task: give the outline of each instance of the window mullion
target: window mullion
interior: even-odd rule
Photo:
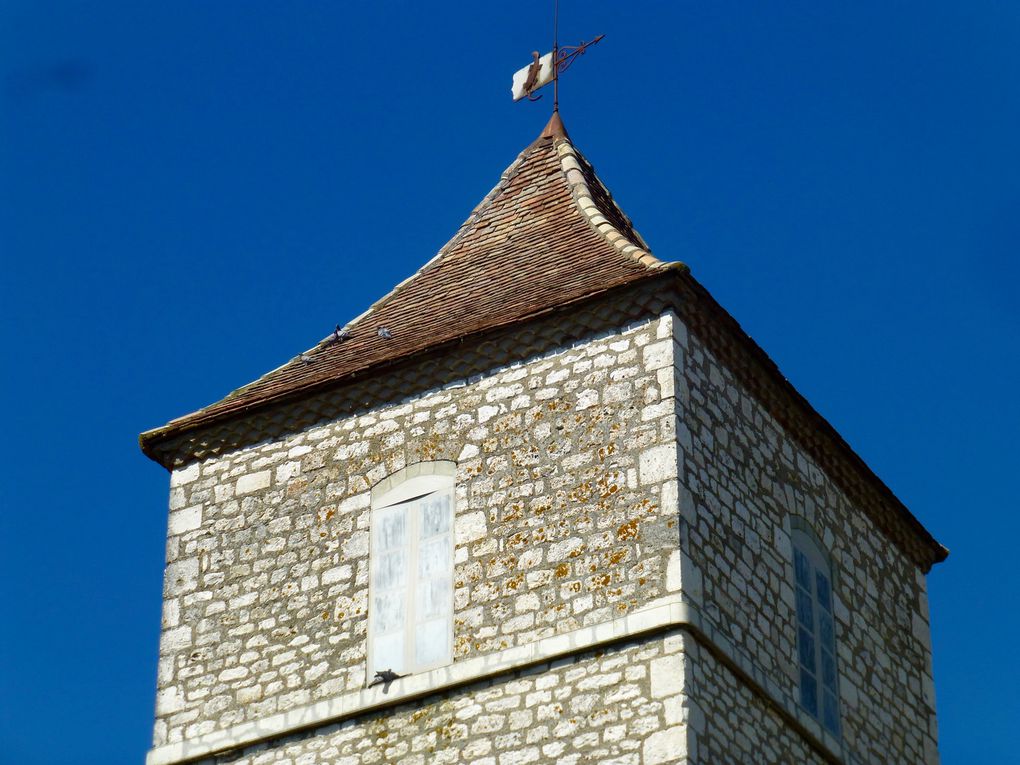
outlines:
[[[419,550],[419,515],[418,508],[420,499],[408,503],[408,531],[408,556],[407,585],[405,589],[405,613],[406,617],[404,646],[405,652],[405,668],[412,673],[415,669],[416,600],[417,592],[417,578]]]
[[[824,705],[824,686],[822,658],[822,645],[823,641],[822,624],[822,609],[821,600],[818,593],[818,567],[813,560],[811,566],[811,591],[814,616],[815,652],[815,665],[814,670],[819,706],[819,714],[821,718]]]

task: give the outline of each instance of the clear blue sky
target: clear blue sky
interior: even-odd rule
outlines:
[[[550,44],[549,3],[129,2],[0,2],[0,230],[4,435],[0,443],[0,763],[140,763],[151,736],[168,479],[136,446],[137,433],[204,405],[314,344],[432,256],[549,117],[550,99],[514,105],[507,95],[512,72]],[[1020,5],[1015,2],[621,2],[562,0],[562,41],[607,34],[565,77],[562,103],[566,126],[660,258],[682,260],[953,554],[930,578],[942,752],[949,765],[1012,761],[1020,711],[1016,571],[1020,348],[1020,211]]]

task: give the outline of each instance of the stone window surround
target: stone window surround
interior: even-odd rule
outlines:
[[[373,508],[391,505],[420,494],[451,486],[456,475],[456,462],[449,460],[433,460],[420,462],[409,465],[380,480],[371,490],[371,503]]]
[[[455,500],[453,492],[455,486],[456,462],[449,460],[435,460],[416,463],[407,466],[380,480],[370,491],[373,519],[376,511],[404,502],[413,498],[441,491],[450,491],[451,515],[455,516]],[[405,671],[412,673],[419,673],[448,665],[452,662],[453,626],[453,594],[451,586],[449,608],[449,633],[448,645],[451,650],[450,655],[439,661],[422,666],[411,663]],[[368,623],[366,677],[366,685],[371,682],[374,664],[372,660],[374,628],[373,610],[370,605],[368,613]],[[413,587],[408,587],[405,596],[405,615],[410,612],[410,600],[413,596]],[[451,542],[448,570],[452,581],[454,564],[454,546]],[[408,640],[408,634],[413,635],[414,623],[405,622],[403,639]],[[370,576],[370,592],[374,578]],[[417,545],[417,541],[412,539],[411,546]],[[405,654],[410,649],[405,642]],[[450,521],[452,536],[453,517]]]
[[[702,617],[697,607],[678,593],[657,600],[625,616],[550,637],[526,645],[509,648],[398,679],[386,689],[381,685],[354,691],[193,738],[156,747],[148,752],[145,765],[180,765],[286,736],[297,732],[339,722],[479,681],[641,637],[649,638],[683,630],[725,666],[800,735],[828,764],[843,765],[847,762],[842,742],[830,734],[737,646]],[[670,564],[674,567],[691,564],[676,554]]]
[[[833,589],[837,589],[840,579],[840,572],[830,552],[811,524],[804,517],[794,514],[789,514],[791,542],[795,531],[801,533],[810,539],[825,560],[830,573]],[[791,556],[790,563],[792,573],[793,560]]]

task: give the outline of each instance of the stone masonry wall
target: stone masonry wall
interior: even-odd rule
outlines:
[[[685,575],[687,596],[698,604],[703,616],[791,696],[798,699],[795,617],[790,517],[794,514],[806,519],[827,548],[833,561],[842,734],[848,762],[889,763],[934,763],[938,761],[927,605],[923,575],[845,496],[703,345],[677,325],[679,442],[681,453],[681,545],[691,565]],[[742,703],[720,690],[728,705]]]
[[[467,686],[459,690],[252,747],[239,753],[204,761],[209,764],[225,762],[237,765],[370,765],[374,763],[399,763],[403,765],[528,765],[535,762],[562,765],[658,765],[686,762],[686,711],[679,691],[682,681],[679,635],[617,645],[600,652],[592,652]]]
[[[690,735],[698,744],[691,748],[689,765],[787,765],[826,765],[826,761],[766,702],[688,634],[682,634],[684,692],[682,705],[688,712]]]
[[[456,460],[455,660],[518,645],[624,614],[665,593],[666,563],[678,540],[672,315],[373,411],[182,468],[173,472],[154,744],[178,741],[359,688],[365,683],[370,487],[410,463],[438,459]],[[541,690],[538,678],[516,681]],[[606,731],[623,722],[607,718]]]

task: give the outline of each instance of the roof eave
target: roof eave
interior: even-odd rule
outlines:
[[[707,308],[715,314],[740,341],[744,349],[763,369],[793,400],[799,409],[811,419],[813,423],[878,491],[892,504],[917,537],[930,550],[930,563],[923,569],[927,573],[931,566],[946,560],[950,551],[938,541],[884,482],[854,450],[824,416],[820,414],[786,377],[764,349],[744,330],[738,322],[688,270],[677,276],[689,285]]]
[[[203,415],[201,411],[174,420],[162,427],[143,432],[139,437],[141,449],[152,460],[169,468],[158,456],[158,447],[169,440],[231,420],[241,419],[263,410],[330,389],[345,386],[382,372],[390,367],[445,353],[467,341],[480,342],[488,335],[521,326],[581,303],[599,299],[640,283],[649,284],[658,278],[665,284],[674,281],[687,287],[698,302],[723,324],[724,330],[737,340],[741,349],[794,403],[796,407],[856,471],[868,483],[883,497],[928,552],[925,562],[917,562],[924,572],[948,558],[949,550],[939,543],[896,495],[782,373],[775,363],[761,347],[691,274],[687,266],[676,264],[667,270],[650,270],[645,278],[593,292],[564,304],[537,311],[527,316],[425,348],[407,356],[386,360],[335,378],[288,391],[232,411]]]
[[[568,301],[536,311],[509,321],[493,325],[477,332],[467,333],[421,349],[407,355],[382,361],[326,380],[317,380],[234,409],[207,413],[201,409],[174,419],[160,427],[144,431],[138,436],[141,452],[154,461],[162,465],[156,450],[159,445],[171,439],[226,421],[248,416],[253,413],[297,399],[354,382],[372,376],[389,367],[442,353],[446,350],[460,345],[470,339],[479,341],[486,336],[529,323],[550,314],[656,278],[667,278],[672,274],[689,270],[686,265],[678,262],[667,264],[668,268],[650,269],[645,274],[624,283],[593,291]]]

